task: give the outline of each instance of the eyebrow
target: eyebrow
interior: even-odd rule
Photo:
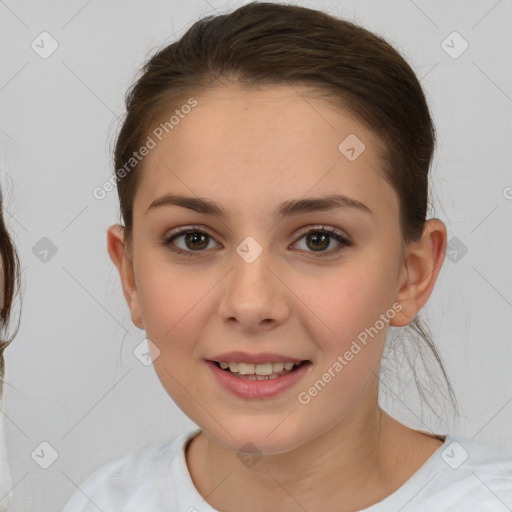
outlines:
[[[280,204],[274,211],[274,218],[280,218],[306,213],[321,211],[328,211],[336,209],[352,209],[373,215],[373,213],[369,207],[357,200],[341,194],[327,196],[288,200]],[[171,194],[167,194],[151,202],[146,212],[147,213],[151,210],[167,206],[178,206],[192,210],[197,212],[222,218],[226,218],[230,216],[230,212],[208,199]]]

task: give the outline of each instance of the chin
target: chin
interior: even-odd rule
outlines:
[[[235,421],[223,421],[219,419],[219,424],[208,424],[201,428],[226,448],[234,452],[246,451],[259,455],[274,455],[288,452],[307,442],[305,430],[298,423],[286,420],[286,412],[278,419],[274,416],[266,420],[262,418],[257,419],[253,416],[248,416],[244,418],[239,418]]]

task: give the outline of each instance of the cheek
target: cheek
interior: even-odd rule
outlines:
[[[183,332],[190,337],[194,330],[198,331],[200,326],[195,322],[191,322],[195,315],[204,308],[204,300],[216,282],[211,275],[200,271],[194,272],[191,267],[182,266],[174,264],[162,255],[148,249],[145,254],[143,250],[135,270],[139,301],[145,329],[149,339],[154,338],[156,344],[162,344],[161,351],[175,340],[183,340]]]
[[[331,403],[333,421],[339,412],[351,409],[360,399],[369,385],[376,382],[390,320],[394,317],[393,301],[396,284],[393,280],[393,274],[384,262],[373,261],[370,265],[348,265],[340,270],[328,280],[328,294],[318,292],[311,300],[310,306],[324,322],[315,322],[311,335],[315,340],[319,349],[318,367],[304,389],[304,401],[309,400],[314,403],[310,409],[311,414],[317,407],[320,415],[322,404]]]
[[[310,325],[311,336],[318,348],[318,363],[313,374],[305,382],[301,390],[302,394],[297,397],[299,402],[311,416],[324,415],[326,424],[337,421],[345,413],[353,408],[369,390],[369,386],[376,386],[380,364],[390,320],[394,316],[391,273],[376,265],[365,267],[361,265],[342,269],[327,281],[329,294],[319,292],[309,296],[309,308],[321,318],[322,322],[315,320]]]
[[[195,349],[204,327],[202,320],[207,299],[207,294],[213,285],[208,278],[195,279],[187,272],[180,272],[178,266],[171,271],[164,266],[147,266],[146,269],[160,269],[156,271],[147,270],[141,274],[141,286],[139,292],[142,314],[146,335],[154,345],[153,367],[163,387],[181,409],[194,421],[201,421],[201,408],[196,408],[191,397],[200,397],[204,392],[201,388],[201,383],[196,377],[204,368],[200,367],[205,363],[196,359]]]
[[[159,379],[164,387],[180,407],[188,409],[186,401],[190,402],[190,393],[194,396],[201,396],[200,385],[193,376],[201,369],[202,361],[198,361],[198,341],[203,334],[207,320],[213,313],[212,291],[219,279],[211,273],[196,271],[162,260],[162,257],[151,256],[147,250],[147,254],[140,258],[137,273],[137,285],[143,322],[147,337],[154,345],[153,365]]]
[[[304,287],[310,290],[308,294],[309,307],[316,317],[323,321],[323,335],[319,339],[332,340],[330,344],[335,348],[343,349],[346,344],[357,337],[359,333],[374,325],[377,320],[392,307],[396,285],[392,278],[392,273],[376,264],[368,265],[361,265],[351,264],[334,272],[321,281],[317,280],[313,283]]]

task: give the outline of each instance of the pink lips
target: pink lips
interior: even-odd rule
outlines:
[[[208,360],[206,363],[216,379],[224,389],[241,398],[248,399],[267,399],[272,398],[289,389],[299,382],[308,371],[311,364],[308,360],[289,373],[274,379],[262,380],[248,380],[237,376],[228,371],[221,369],[213,360]],[[246,354],[233,353],[219,355],[219,361],[239,361],[256,364],[267,362],[301,362],[293,358],[288,358],[271,354],[258,354],[249,359]]]

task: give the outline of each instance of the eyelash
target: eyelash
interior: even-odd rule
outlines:
[[[323,257],[338,253],[346,247],[354,246],[352,245],[354,244],[342,236],[336,231],[323,225],[321,228],[310,228],[300,233],[299,237],[297,241],[310,234],[324,234],[333,238],[341,244],[337,249],[330,251],[325,251],[316,253],[312,251],[315,257]],[[178,228],[173,232],[166,236],[162,242],[162,245],[166,246],[169,251],[190,257],[194,256],[198,253],[205,252],[204,250],[198,251],[185,251],[176,247],[171,244],[174,240],[186,234],[193,233],[203,234],[210,238],[213,238],[202,229],[192,226],[188,227],[182,227]]]

